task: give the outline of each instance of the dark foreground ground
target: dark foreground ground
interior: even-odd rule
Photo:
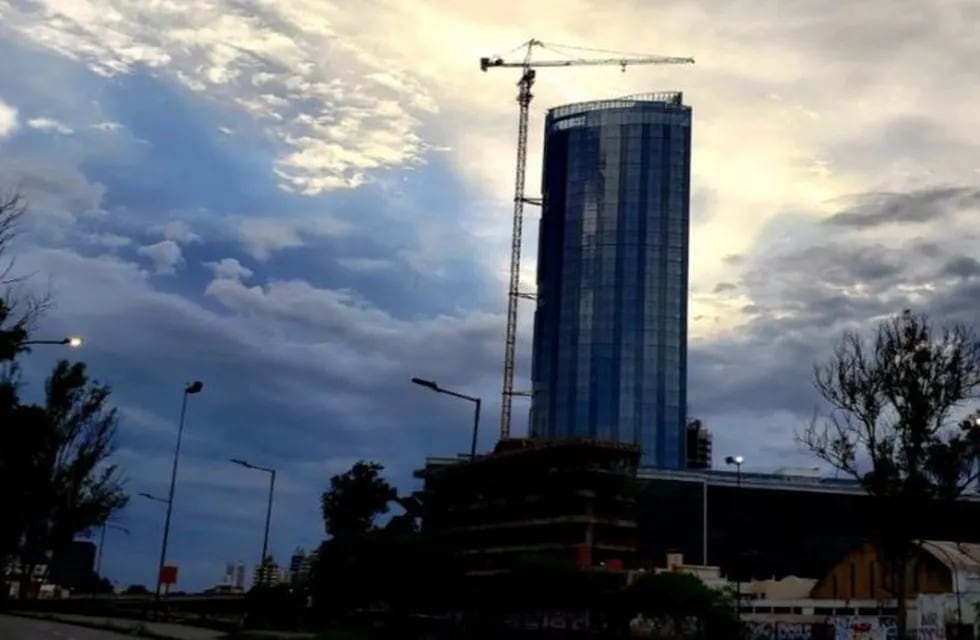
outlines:
[[[0,639],[5,640],[133,640],[131,636],[40,620],[6,616],[0,615]]]

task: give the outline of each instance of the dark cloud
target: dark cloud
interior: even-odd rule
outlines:
[[[898,224],[927,223],[947,218],[951,213],[966,209],[977,209],[980,205],[980,192],[974,188],[962,187],[938,187],[909,193],[870,193],[853,197],[851,206],[827,219],[827,224],[863,228],[886,224]]]
[[[962,241],[964,234],[952,224],[928,227],[929,236],[883,241],[841,225],[815,225],[812,230],[802,226],[777,253],[748,254],[739,274],[742,293],[752,301],[742,309],[747,320],[729,337],[691,343],[689,358],[689,397],[692,411],[724,423],[726,414],[741,413],[745,422],[778,412],[782,418],[775,425],[793,423],[780,447],[792,451],[794,434],[821,402],[812,385],[812,366],[828,358],[844,330],[870,331],[877,320],[908,308],[928,313],[936,323],[976,322],[976,302],[980,297],[980,264],[949,240]],[[975,192],[967,189],[955,191],[932,190],[931,197],[938,201],[977,197]],[[887,201],[877,209],[867,208],[864,213],[874,219],[893,208]],[[751,441],[767,441],[760,424],[753,427]],[[917,197],[892,196],[891,203],[917,201]],[[767,231],[763,231],[761,245],[766,246]]]
[[[240,559],[210,556],[192,544],[195,529],[208,529],[210,520],[238,523],[240,532],[226,539],[226,554],[248,547],[251,517],[258,531],[262,491],[254,485],[262,478],[241,477],[221,466],[229,456],[253,459],[281,470],[282,494],[277,500],[277,558],[298,544],[313,545],[321,535],[316,500],[331,476],[361,458],[384,462],[388,476],[404,491],[416,486],[410,474],[429,455],[451,455],[468,449],[471,406],[412,386],[409,378],[419,375],[490,400],[498,397],[501,319],[493,313],[475,312],[410,320],[398,319],[352,295],[293,282],[264,288],[225,283],[222,297],[186,295],[154,290],[154,282],[134,264],[108,257],[83,257],[69,250],[28,250],[19,257],[24,270],[51,275],[58,307],[38,330],[45,335],[83,334],[86,342],[82,356],[98,377],[114,386],[113,400],[123,406],[118,462],[124,467],[132,491],[165,492],[180,389],[188,379],[203,379],[206,390],[189,406],[186,445],[179,490],[180,520],[174,531],[175,553],[189,563]],[[48,350],[24,359],[25,379],[39,381],[60,352]],[[488,448],[495,437],[496,414],[487,401],[480,448]],[[125,515],[136,530],[156,513],[143,504]],[[151,557],[155,536],[130,543],[129,552]],[[191,584],[205,586],[218,578],[196,573],[185,576]],[[526,406],[515,406],[515,429],[521,429]],[[39,394],[39,384],[32,384],[25,392]]]
[[[734,290],[738,287],[733,283],[727,282],[721,282],[715,285],[713,292],[716,294]]]
[[[965,278],[969,278],[975,276],[980,276],[980,263],[974,258],[967,256],[958,256],[948,261],[943,268],[943,274]]]

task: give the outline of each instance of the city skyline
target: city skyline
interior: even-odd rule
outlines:
[[[278,559],[323,537],[316,499],[331,477],[362,458],[379,460],[400,489],[415,486],[410,473],[426,455],[468,451],[472,408],[425,393],[408,382],[415,375],[484,398],[484,426],[498,420],[515,135],[514,74],[480,74],[477,60],[534,37],[553,42],[697,58],[694,66],[543,70],[537,78],[530,130],[529,195],[535,195],[545,110],[559,104],[666,89],[679,89],[697,110],[692,169],[689,412],[712,430],[715,459],[744,452],[748,469],[810,465],[793,440],[818,401],[809,383],[812,361],[827,355],[841,329],[909,307],[947,319],[974,320],[971,302],[980,292],[975,226],[980,170],[976,114],[976,5],[971,2],[835,5],[708,1],[675,4],[542,2],[500,13],[484,3],[428,2],[355,11],[338,2],[284,2],[245,14],[239,3],[216,0],[191,12],[171,11],[166,3],[0,1],[0,184],[20,186],[33,207],[17,247],[18,267],[52,290],[57,304],[36,329],[39,338],[81,335],[82,349],[39,348],[23,359],[26,399],[36,399],[56,357],[84,358],[122,412],[116,461],[127,471],[127,491],[166,494],[182,387],[197,378],[206,388],[189,406],[169,557],[182,567],[178,590],[209,587],[228,557],[259,559],[267,479],[235,469],[226,459],[239,456],[280,471],[269,546]],[[156,503],[135,500],[121,517],[132,536],[108,536],[104,572],[118,582],[152,584],[164,513]],[[530,385],[531,305],[521,309],[517,387]],[[522,281],[533,290],[537,223],[529,211]],[[526,433],[527,401],[515,400],[515,435]],[[491,447],[495,429],[483,428],[479,449]]]

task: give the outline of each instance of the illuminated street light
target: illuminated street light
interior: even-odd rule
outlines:
[[[736,489],[734,503],[735,517],[738,519],[736,541],[736,569],[735,573],[736,589],[736,617],[739,627],[739,633],[741,633],[741,586],[740,577],[738,573],[740,562],[738,561],[742,552],[741,546],[738,542],[742,536],[741,525],[741,515],[739,511],[739,502],[741,487],[741,469],[744,459],[741,455],[727,456],[724,463],[736,466]]]
[[[41,345],[61,345],[68,346],[72,348],[77,348],[82,346],[83,342],[82,338],[77,336],[68,336],[59,340],[32,340],[21,343],[22,346]]]

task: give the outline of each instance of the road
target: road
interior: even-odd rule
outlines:
[[[0,637],[4,640],[132,640],[132,636],[41,620],[6,616],[0,616]]]

